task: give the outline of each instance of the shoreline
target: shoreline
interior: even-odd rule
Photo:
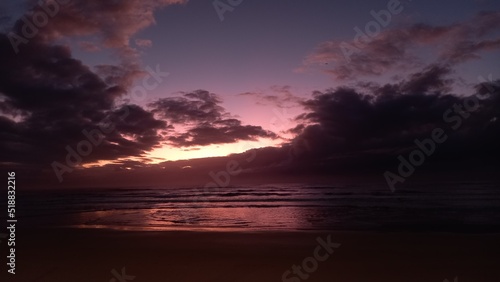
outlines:
[[[277,233],[363,233],[376,233],[401,234],[405,233],[418,234],[423,233],[430,234],[487,235],[500,235],[500,226],[475,226],[471,225],[467,226],[446,226],[426,225],[398,227],[384,226],[377,228],[349,228],[327,229],[296,229],[276,228],[238,227],[209,227],[195,226],[189,227],[173,226],[169,227],[165,226],[129,226],[91,225],[81,224],[79,225],[57,225],[41,227],[39,226],[20,226],[16,229],[27,232],[36,231],[59,231],[94,230],[97,232],[132,232],[145,233],[156,232],[160,233],[177,232],[220,233],[239,233],[243,234],[248,233],[268,234]]]

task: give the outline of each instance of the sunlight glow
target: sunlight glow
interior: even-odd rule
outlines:
[[[114,160],[102,160],[95,162],[82,164],[81,167],[85,168],[98,167],[113,164],[117,164],[128,161],[136,161],[145,165],[156,164],[166,161],[171,161],[203,158],[227,156],[231,154],[242,153],[251,149],[273,146],[278,146],[284,141],[280,140],[260,139],[256,141],[242,141],[232,144],[222,144],[199,147],[187,148],[177,148],[165,145],[161,148],[154,149],[143,157],[136,157],[122,158]],[[130,167],[123,167],[126,169],[130,170]]]
[[[277,140],[261,139],[257,141],[242,141],[232,144],[212,145],[200,147],[186,148],[177,148],[169,146],[165,146],[154,150],[148,153],[146,157],[153,159],[152,164],[167,161],[184,160],[188,159],[201,158],[225,156],[235,153],[241,153],[251,149],[272,146],[276,146],[282,142],[282,140]]]

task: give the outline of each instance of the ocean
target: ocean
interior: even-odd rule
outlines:
[[[416,231],[420,230],[473,232],[500,231],[500,189],[497,184],[482,183],[447,183],[435,184],[406,185],[392,193],[386,186],[366,185],[326,185],[286,184],[225,187],[206,191],[201,187],[165,188],[160,187],[134,188],[71,189],[17,192],[16,201],[19,228],[100,228],[126,230],[174,230],[255,231],[360,230]]]

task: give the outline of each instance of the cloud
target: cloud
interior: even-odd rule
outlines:
[[[434,181],[444,179],[455,181],[473,179],[491,180],[497,174],[500,136],[500,81],[491,81],[478,84],[474,93],[480,101],[477,109],[454,131],[443,118],[443,114],[457,105],[463,105],[467,97],[452,94],[446,86],[451,82],[448,77],[452,69],[434,64],[396,83],[381,85],[371,84],[365,91],[344,87],[314,92],[311,98],[302,103],[308,111],[296,118],[300,122],[305,122],[295,129],[296,137],[289,143],[281,146],[252,149],[243,153],[221,157],[162,162],[158,164],[144,166],[122,163],[96,168],[84,173],[95,176],[92,180],[103,183],[112,177],[111,185],[117,185],[115,179],[120,179],[124,185],[148,183],[152,185],[165,182],[186,185],[203,185],[212,181],[209,172],[224,171],[229,162],[236,163],[241,170],[237,177],[231,178],[230,185],[271,183],[331,181],[339,182],[356,180],[384,184],[383,172],[397,166],[399,154],[407,154],[416,147],[414,140],[430,138],[435,127],[444,129],[448,137],[447,141],[439,146],[420,168],[418,174]]]
[[[238,140],[255,140],[259,138],[275,138],[274,133],[263,130],[260,126],[243,125],[220,106],[222,101],[217,96],[206,91],[197,91],[185,94],[181,97],[169,98],[157,101],[150,112],[137,105],[118,105],[135,80],[145,73],[138,69],[129,70],[125,65],[99,65],[92,70],[80,61],[72,57],[70,47],[50,44],[36,39],[23,47],[22,55],[13,57],[10,41],[6,34],[0,34],[0,58],[3,63],[0,68],[0,108],[2,112],[0,118],[2,166],[15,166],[50,169],[50,164],[55,161],[63,163],[68,153],[68,147],[74,149],[83,141],[89,141],[89,131],[93,137],[100,140],[99,145],[93,147],[92,153],[83,159],[82,164],[105,160],[112,161],[124,158],[144,158],[147,152],[167,142],[175,146],[190,146],[238,142]],[[173,125],[181,128],[186,125],[190,125],[187,131],[175,132]]]
[[[74,149],[81,142],[89,139],[85,132],[91,132],[93,137],[101,140],[99,145],[94,147],[92,153],[84,158],[83,163],[133,157],[142,158],[149,151],[167,142],[173,145],[186,147],[213,144],[232,143],[242,140],[255,140],[259,138],[275,138],[274,134],[258,126],[244,125],[225,111],[218,96],[207,91],[199,91],[184,93],[182,97],[167,98],[161,99],[152,104],[152,111],[148,111],[137,105],[117,105],[117,101],[124,95],[133,79],[124,79],[128,71],[119,66],[98,66],[95,73],[80,61],[72,57],[68,47],[34,42],[25,48],[23,56],[9,56],[7,50],[12,47],[6,35],[0,33],[0,50],[3,63],[0,67],[0,108],[2,112],[0,119],[2,164],[42,167],[48,168],[53,161],[63,161],[68,153],[67,146]],[[173,125],[181,127],[190,126],[185,132],[175,132]],[[112,127],[109,131],[102,128]]]
[[[173,146],[183,147],[196,146],[201,146],[215,144],[221,144],[234,143],[243,140],[248,140],[255,141],[259,138],[270,138],[274,139],[278,137],[272,132],[264,130],[261,126],[242,125],[239,120],[231,119],[227,119],[219,121],[212,125],[208,124],[201,124],[190,129],[185,133],[169,138]]]
[[[450,128],[457,124],[445,118],[445,113],[464,105],[467,98],[450,93],[449,86],[453,81],[447,77],[451,71],[448,67],[434,65],[412,75],[396,84],[374,85],[366,92],[351,88],[343,87],[315,93],[312,99],[305,101],[304,105],[309,112],[298,116],[296,120],[307,122],[308,126],[299,126],[296,131],[300,134],[295,139],[296,145],[306,152],[302,159],[318,163],[329,163],[332,168],[342,169],[350,166],[369,167],[373,170],[386,170],[396,159],[397,155],[408,152],[416,147],[414,140],[429,138],[435,128],[443,128],[449,136],[449,140],[430,162],[435,162],[455,160],[457,164],[480,159],[485,163],[492,163],[491,155],[500,152],[494,142],[500,141],[500,124],[496,121],[500,114],[500,87],[489,85],[490,93],[484,93],[485,86],[478,87],[477,95],[479,103],[476,110],[464,118],[456,130]],[[304,150],[304,144],[308,144],[309,150]]]
[[[47,1],[33,2],[33,7],[24,13],[22,17],[16,21],[9,34],[15,34],[27,41],[17,41],[17,48],[21,54],[33,49],[29,45],[60,43],[61,40],[70,39],[85,40],[79,45],[86,50],[111,49],[120,60],[120,65],[124,70],[128,70],[127,76],[133,76],[142,70],[138,51],[131,44],[131,38],[138,32],[150,26],[155,24],[154,11],[160,8],[170,5],[187,3],[187,0],[131,0],[123,1],[73,0],[63,4],[56,4],[63,1]],[[47,10],[51,11],[46,23],[39,27],[32,25],[34,15],[47,15]],[[27,36],[25,30],[34,30],[33,35]],[[148,45],[147,41],[139,41],[140,46]],[[26,21],[31,22],[32,27],[27,29]],[[15,53],[11,48],[8,53]],[[94,39],[91,43],[88,38]]]
[[[228,116],[224,109],[220,104],[223,101],[216,95],[204,90],[199,90],[188,93],[181,93],[182,97],[162,98],[148,105],[152,108],[152,112],[158,114],[163,118],[177,124],[186,123],[209,123],[214,122]]]
[[[241,165],[243,173],[234,181],[258,179],[274,179],[281,181],[303,177],[307,179],[323,177],[374,175],[381,181],[383,172],[397,165],[397,156],[415,149],[414,139],[421,140],[432,137],[432,131],[436,128],[443,128],[449,138],[426,163],[421,171],[434,171],[438,172],[466,170],[472,172],[497,165],[495,157],[500,152],[497,145],[500,140],[500,82],[486,82],[477,85],[474,93],[480,100],[479,106],[461,125],[456,131],[450,128],[454,123],[445,122],[443,114],[457,105],[463,105],[467,97],[456,95],[450,92],[450,86],[454,81],[448,77],[454,72],[449,66],[431,65],[395,83],[382,85],[371,84],[363,90],[346,87],[342,87],[314,92],[311,98],[302,102],[305,112],[295,118],[300,124],[291,131],[296,134],[295,138],[279,147],[269,147],[250,150],[241,154],[235,154],[225,157],[162,163],[157,167],[168,167],[171,173],[175,167],[189,166],[193,168],[184,177],[191,178],[195,175],[201,179],[211,171],[216,171],[230,161],[236,161]],[[209,128],[200,131],[201,139],[196,136],[191,140],[205,140],[223,142],[230,142],[232,134],[224,136],[215,130]],[[190,134],[180,135],[180,143],[189,146]],[[224,124],[238,126],[239,122],[235,120]],[[213,96],[202,95],[207,100],[215,100]],[[198,130],[188,131],[194,135]],[[181,172],[175,170],[174,176]]]
[[[415,24],[410,26],[384,30],[371,39],[366,35],[357,36],[353,41],[342,41],[336,40],[324,42],[318,45],[315,51],[305,58],[303,64],[305,68],[318,68],[336,79],[344,80],[357,78],[361,76],[378,76],[388,72],[396,70],[401,71],[416,70],[429,63],[420,58],[418,54],[426,48],[432,50],[434,58],[430,62],[453,65],[480,58],[482,52],[500,50],[500,38],[496,32],[500,26],[500,12],[482,12],[468,21],[442,26],[433,26],[426,24]]]
[[[216,144],[233,143],[242,140],[256,140],[259,138],[278,138],[274,133],[264,130],[261,126],[242,125],[241,121],[232,116],[220,105],[222,101],[217,95],[204,90],[198,90],[193,92],[183,93],[181,97],[163,98],[149,104],[152,112],[171,123],[188,127],[187,131],[168,138],[170,145],[178,147],[186,147]]]
[[[175,4],[184,4],[188,0],[150,0],[106,1],[92,0],[86,1],[77,0],[70,1],[66,4],[60,4],[60,8],[56,15],[49,20],[46,26],[40,28],[39,39],[45,42],[51,42],[62,37],[81,36],[87,36],[91,35],[100,37],[102,42],[105,47],[116,48],[121,48],[129,46],[131,37],[139,31],[155,23],[154,12],[156,9]],[[32,17],[34,13],[42,9],[40,5],[37,5],[25,14],[28,18]],[[14,29],[20,32],[23,22],[19,20]]]
[[[0,34],[0,105],[0,129],[1,135],[0,150],[2,157],[2,165],[30,167],[48,169],[53,161],[64,161],[68,146],[74,149],[80,142],[88,139],[84,132],[101,132],[95,138],[102,139],[99,146],[95,146],[91,154],[84,159],[83,163],[101,160],[112,160],[122,157],[139,157],[160,144],[161,137],[158,132],[169,128],[164,121],[155,119],[154,115],[135,105],[120,106],[116,103],[127,91],[133,80],[133,75],[139,75],[120,66],[98,66],[95,72],[78,60],[72,57],[70,47],[50,44],[36,39],[23,46],[23,53],[17,56],[12,56],[12,47],[6,34]],[[101,129],[103,125],[110,125],[114,128],[108,132]],[[128,115],[121,114],[122,120],[117,117],[121,111]]]
[[[118,107],[100,114],[116,124],[116,130],[105,137],[107,141],[97,148],[95,158],[113,160],[111,164],[76,171],[69,176],[66,185],[81,185],[90,179],[96,185],[156,185],[160,183],[201,185],[213,181],[208,172],[225,170],[227,163],[236,161],[243,171],[230,184],[294,181],[307,181],[333,178],[337,180],[352,177],[358,180],[371,175],[384,184],[383,172],[397,166],[399,154],[406,154],[415,148],[414,140],[429,138],[435,128],[444,128],[448,138],[418,171],[422,172],[464,178],[485,172],[495,176],[498,166],[500,131],[500,81],[483,82],[477,85],[474,94],[479,98],[480,104],[456,130],[450,129],[453,124],[444,120],[443,115],[447,111],[465,103],[467,97],[453,94],[449,86],[455,82],[448,77],[453,73],[452,67],[435,64],[409,75],[395,83],[381,85],[370,83],[361,88],[340,87],[323,91],[315,91],[310,98],[302,102],[305,112],[295,118],[300,124],[292,131],[297,135],[291,142],[278,147],[267,147],[222,157],[163,162],[156,164],[144,164],[142,152],[166,141],[175,146],[197,149],[196,145],[227,143],[263,136],[268,138],[272,135],[255,126],[244,126],[220,106],[221,100],[217,95],[203,90],[183,93],[181,97],[163,98],[149,105],[151,112],[136,106]],[[76,123],[64,120],[47,124],[42,118],[29,120],[34,125],[23,122],[15,122],[5,117],[0,117],[2,160],[10,167],[17,163],[27,167],[34,161],[58,153],[63,142],[56,137],[78,141],[80,127],[74,128]],[[157,131],[169,131],[169,136],[158,136]],[[184,128],[182,133],[173,131],[172,126]],[[96,130],[101,122],[87,124]],[[36,182],[46,178],[36,176]],[[122,120],[125,112],[130,113]]]
[[[293,107],[299,105],[304,100],[294,94],[293,94],[290,86],[279,86],[275,85],[270,87],[270,90],[272,94],[268,94],[264,91],[260,92],[247,92],[239,94],[239,96],[244,96],[253,97],[256,101],[256,105],[272,105],[279,108],[288,108]]]

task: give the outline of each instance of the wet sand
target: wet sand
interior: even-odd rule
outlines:
[[[397,232],[186,232],[175,231],[150,232],[74,229],[22,230],[17,231],[16,275],[7,274],[5,241],[1,243],[1,266],[0,281],[45,282],[144,281],[148,282],[189,281],[318,281],[373,282],[378,281],[433,282],[452,281],[456,276],[460,282],[477,282],[500,281],[500,234],[409,233]],[[329,234],[332,242],[341,244],[330,254],[317,240],[328,241]],[[301,274],[293,274],[292,264],[301,267]],[[291,272],[282,278],[287,269]]]

